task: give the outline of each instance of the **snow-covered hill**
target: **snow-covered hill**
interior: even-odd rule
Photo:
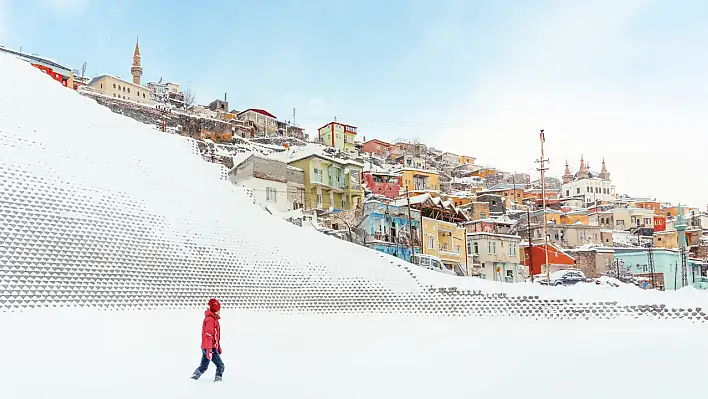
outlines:
[[[256,207],[243,191],[229,183],[221,166],[203,162],[193,140],[163,133],[114,113],[63,87],[22,61],[0,54],[0,73],[7,78],[0,85],[0,310],[24,310],[0,313],[0,395],[11,398],[130,398],[245,397],[251,398],[474,397],[655,397],[672,393],[681,397],[699,388],[694,382],[675,383],[707,365],[708,347],[702,338],[708,329],[703,321],[708,302],[705,293],[688,290],[670,294],[627,289],[543,287],[527,284],[510,285],[436,274],[380,253],[286,223]],[[227,369],[223,386],[215,386],[186,379],[198,362],[201,310],[210,296],[220,298],[224,307],[223,340]],[[588,377],[624,383],[596,391],[584,389]],[[648,385],[634,382],[659,370],[663,378]]]

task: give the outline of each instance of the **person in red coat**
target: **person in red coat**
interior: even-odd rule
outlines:
[[[209,308],[205,312],[205,316],[202,327],[202,342],[201,346],[202,352],[202,356],[200,365],[194,372],[191,378],[196,380],[200,378],[203,373],[208,369],[209,363],[211,360],[216,366],[215,382],[221,381],[225,367],[221,357],[222,351],[220,343],[220,326],[219,322],[220,316],[220,309],[221,305],[217,299],[213,298],[208,301]]]

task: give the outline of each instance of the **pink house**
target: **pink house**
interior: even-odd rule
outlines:
[[[384,156],[390,152],[392,145],[386,142],[377,139],[373,139],[367,141],[362,144],[362,152],[367,153],[371,153]]]
[[[401,186],[401,176],[382,172],[370,172],[368,171],[363,173],[363,178],[368,188],[372,193],[382,195],[388,198],[398,198]]]

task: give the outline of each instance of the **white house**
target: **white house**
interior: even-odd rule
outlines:
[[[478,274],[482,278],[495,281],[510,282],[524,282],[528,274],[528,267],[520,263],[520,258],[519,245],[521,241],[521,237],[517,235],[511,235],[482,232],[475,232],[466,234],[468,255],[468,265],[472,265],[480,270],[470,270],[470,275]]]
[[[289,166],[283,162],[266,158],[255,154],[249,156],[234,166],[229,172],[230,179],[235,184],[247,187],[253,194],[256,203],[273,213],[283,213],[304,207],[304,171]]]

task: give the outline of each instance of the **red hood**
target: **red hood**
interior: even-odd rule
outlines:
[[[211,317],[209,316],[216,318],[214,319],[219,319],[220,317],[219,315],[213,312],[209,309],[207,309],[204,314],[205,314],[205,317]]]

